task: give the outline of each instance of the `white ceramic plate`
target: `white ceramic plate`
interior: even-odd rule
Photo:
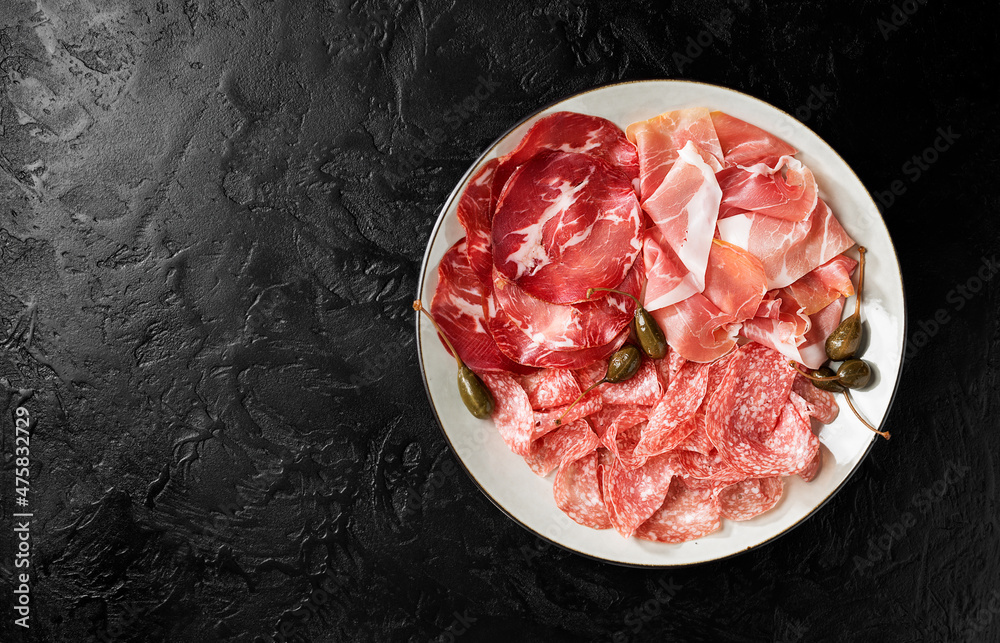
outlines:
[[[850,235],[868,248],[863,313],[870,343],[863,356],[876,370],[870,388],[853,396],[860,411],[876,426],[883,424],[893,398],[901,368],[905,334],[904,295],[898,262],[889,234],[871,197],[853,171],[831,147],[793,117],[758,99],[729,89],[695,82],[665,80],[633,82],[602,87],[567,98],[523,120],[495,143],[473,164],[445,203],[431,236],[420,273],[419,297],[429,303],[437,284],[436,268],[445,251],[465,235],[456,217],[457,202],[469,178],[488,160],[511,151],[536,119],[551,112],[567,110],[605,117],[625,129],[630,123],[650,118],[665,111],[698,106],[723,111],[782,137],[800,151],[798,156],[815,174],[821,194]],[[447,354],[430,324],[417,316],[418,350],[429,398],[448,442],[474,481],[497,506],[528,530],[571,551],[619,564],[660,567],[686,565],[720,559],[759,546],[790,530],[820,508],[850,477],[878,437],[861,425],[842,401],[839,418],[820,432],[824,460],[820,474],[808,484],[795,476],[786,478],[785,492],[777,507],[747,522],[723,521],[723,528],[707,537],[681,544],[663,544],[622,537],[613,530],[593,530],[573,522],[558,509],[552,497],[552,478],[538,478],[520,457],[510,452],[489,420],[478,420],[470,415],[457,395],[455,361]],[[853,310],[853,298],[844,309]],[[877,446],[890,449],[890,442]]]

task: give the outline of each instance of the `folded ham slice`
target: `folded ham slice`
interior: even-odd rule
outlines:
[[[784,309],[776,318],[762,317],[755,317],[744,322],[740,332],[745,337],[777,351],[788,358],[801,363],[810,368],[819,368],[827,359],[825,351],[825,340],[840,322],[844,303],[844,298],[839,298],[813,315],[805,316],[803,310],[786,294],[781,295],[785,302],[794,302],[782,304]],[[789,312],[793,307],[796,312]]]
[[[854,294],[854,287],[851,278],[851,274],[857,265],[856,261],[844,255],[839,255],[824,264],[814,269],[782,290],[792,297],[804,310],[805,315],[811,315],[818,312],[840,297],[849,297]]]
[[[792,156],[782,156],[772,166],[762,162],[751,166],[737,166],[727,167],[718,173],[717,179],[723,193],[719,215],[720,220],[747,211],[762,215],[793,221],[802,221],[815,208],[818,197],[816,181],[811,171],[803,164]]]
[[[626,136],[637,146],[640,169],[640,194],[644,200],[657,189],[666,177],[681,149],[689,142],[693,142],[704,161],[716,171],[722,169],[723,153],[709,112],[706,108],[698,107],[667,112],[648,120],[630,124],[626,130]]]
[[[780,157],[794,155],[798,150],[766,131],[737,118],[720,111],[713,111],[710,115],[723,152],[726,167],[741,165],[747,166],[762,162],[772,166]]]

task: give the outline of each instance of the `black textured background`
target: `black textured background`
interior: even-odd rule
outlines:
[[[998,248],[997,12],[993,4],[735,2],[374,2],[263,0],[0,0],[0,404],[3,432],[0,641],[11,641],[493,641],[1000,641],[1000,552],[997,516],[998,304],[996,282],[974,281]],[[600,84],[643,78],[690,78],[740,89],[797,115],[841,153],[882,202],[903,270],[909,308],[909,357],[888,426],[894,438],[876,445],[856,476],[819,514],[776,543],[730,560],[667,572],[621,568],[578,557],[537,540],[495,509],[457,466],[429,410],[416,361],[411,303],[424,247],[440,206],[473,159],[511,124],[552,101]],[[33,609],[28,633],[12,625],[13,407],[23,398],[32,415]],[[958,136],[922,168],[909,162],[949,131]]]

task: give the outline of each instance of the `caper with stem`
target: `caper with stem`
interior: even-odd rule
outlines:
[[[667,345],[664,334],[655,320],[636,297],[631,294],[608,288],[589,288],[586,294],[587,299],[590,299],[595,291],[605,291],[626,296],[632,299],[636,305],[636,309],[633,321],[633,328],[642,350],[648,356],[655,359],[663,358],[667,351]]]
[[[866,247],[859,247],[860,259],[859,278],[854,313],[840,323],[837,327],[827,338],[825,348],[828,358],[834,361],[843,361],[854,357],[860,345],[862,337],[862,327],[860,315],[860,309],[864,281],[865,259]]]
[[[890,433],[886,431],[880,431],[865,420],[855,407],[847,384],[856,384],[863,379],[863,383],[849,388],[859,388],[864,386],[870,377],[870,367],[862,360],[850,360],[844,363],[860,362],[864,369],[867,369],[867,376],[862,378],[854,372],[862,368],[854,364],[841,374],[843,363],[836,374],[826,366],[814,370],[810,373],[804,372],[798,367],[798,363],[794,361],[789,362],[798,373],[811,380],[816,387],[830,392],[842,392],[855,416],[869,429],[887,439],[891,437]],[[847,382],[842,379],[845,374],[849,377]]]
[[[413,309],[426,315],[439,335],[444,341],[455,358],[458,366],[458,373],[457,377],[459,392],[463,402],[472,415],[480,419],[489,418],[495,407],[495,402],[491,393],[475,372],[470,369],[462,360],[452,344],[429,312],[423,308],[420,299],[413,301]]]
[[[605,376],[592,384],[578,396],[578,397],[555,422],[557,426],[561,425],[562,420],[577,403],[598,385],[606,383],[620,383],[633,377],[638,371],[641,365],[641,353],[633,344],[625,344],[611,356]]]

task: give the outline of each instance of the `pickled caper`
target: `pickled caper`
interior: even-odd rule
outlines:
[[[578,397],[555,422],[557,426],[561,424],[562,420],[577,403],[598,385],[606,383],[620,383],[633,377],[638,371],[641,365],[641,353],[634,345],[625,344],[611,356],[605,376],[592,384],[578,396]]]
[[[851,359],[842,363],[837,372],[840,383],[845,387],[851,389],[857,389],[862,388],[868,384],[871,378],[871,368],[866,362],[860,359]]]
[[[644,308],[636,297],[631,294],[608,288],[590,288],[587,292],[587,299],[591,298],[594,291],[606,291],[626,296],[632,299],[637,305],[632,324],[637,339],[643,352],[650,357],[656,359],[663,358],[667,351],[667,343],[663,332],[651,314]]]
[[[813,380],[814,386],[823,390],[833,393],[841,392],[845,390],[843,385],[839,381],[833,370],[825,366],[810,372],[813,377],[824,378],[836,378],[834,379]]]
[[[852,412],[865,427],[887,439],[891,437],[889,432],[878,430],[867,421],[854,406],[849,388],[859,388],[864,386],[870,378],[871,372],[868,364],[859,359],[846,361],[835,374],[829,367],[822,367],[807,373],[799,369],[795,361],[789,362],[797,372],[809,379],[819,388],[833,393],[842,392]],[[855,386],[849,386],[849,383],[863,382]],[[847,375],[847,382],[842,376]],[[843,369],[845,365],[849,365],[847,369]]]
[[[861,343],[862,335],[862,327],[860,313],[860,309],[864,279],[865,259],[866,248],[859,247],[860,258],[859,281],[856,296],[856,304],[854,313],[842,321],[838,326],[827,338],[825,348],[828,358],[834,361],[840,361],[847,360],[855,356]]]

